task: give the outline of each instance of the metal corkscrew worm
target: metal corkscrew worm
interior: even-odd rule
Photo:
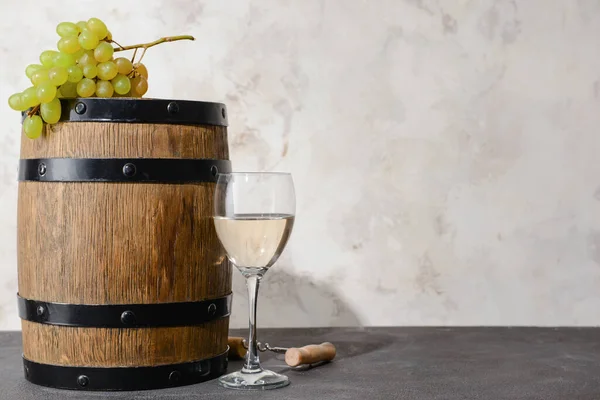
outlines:
[[[270,346],[269,343],[265,343],[264,346],[261,342],[257,342],[257,347],[259,351],[264,352],[269,351],[274,352],[280,354],[284,354],[287,352],[288,348]],[[248,348],[247,341],[243,338],[242,343],[243,347],[247,350]]]

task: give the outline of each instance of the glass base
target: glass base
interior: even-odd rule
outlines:
[[[280,388],[289,385],[290,381],[287,376],[268,370],[261,370],[253,373],[247,373],[240,371],[230,373],[219,378],[219,384],[224,387],[232,389],[247,390],[264,390]]]

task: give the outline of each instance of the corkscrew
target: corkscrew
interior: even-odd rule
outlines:
[[[260,352],[270,351],[279,354],[285,354],[285,361],[288,366],[293,367],[304,365],[330,361],[334,359],[336,354],[336,348],[332,343],[326,342],[318,345],[314,344],[309,345],[298,348],[293,347],[291,348],[272,346],[268,343],[257,342],[257,347]],[[228,354],[230,359],[241,359],[245,357],[248,347],[246,340],[240,337],[228,337],[228,344],[230,349]]]

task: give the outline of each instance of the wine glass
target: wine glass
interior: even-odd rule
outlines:
[[[215,208],[214,221],[217,234],[230,260],[245,277],[249,300],[249,333],[248,348],[243,368],[239,371],[222,376],[218,382],[224,387],[238,389],[272,389],[289,385],[289,377],[261,368],[257,347],[256,328],[257,299],[260,280],[272,265],[277,261],[289,238],[293,226],[295,213],[295,191],[291,174],[270,172],[238,173],[219,174],[215,191]]]

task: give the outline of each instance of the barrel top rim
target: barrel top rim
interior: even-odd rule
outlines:
[[[226,107],[225,103],[214,101],[201,100],[181,99],[169,98],[151,97],[153,98],[145,97],[140,98],[126,97],[113,97],[109,98],[91,97],[77,97],[75,98],[63,98],[59,99],[61,103],[68,103],[78,101],[91,102],[89,101],[110,102],[120,102],[124,101],[137,102],[153,101],[168,102],[173,102],[189,104],[194,104],[203,105],[207,104],[212,105],[216,105]],[[22,115],[26,115],[32,108],[21,112]]]
[[[205,125],[228,126],[228,115],[225,103],[197,100],[156,98],[132,98],[128,97],[108,98],[89,97],[83,98],[61,99],[61,117],[59,122],[98,122],[168,124],[191,125]],[[22,113],[22,120],[26,118],[28,109]]]
[[[113,101],[131,101],[136,102],[153,101],[172,102],[192,104],[196,104],[200,105],[207,104],[223,106],[227,106],[223,103],[214,101],[201,100],[181,99],[170,98],[148,97],[137,98],[127,97],[121,97],[103,98],[95,97],[81,98],[77,98],[69,99],[60,99],[62,103],[63,101],[84,100],[92,100],[108,102]]]

